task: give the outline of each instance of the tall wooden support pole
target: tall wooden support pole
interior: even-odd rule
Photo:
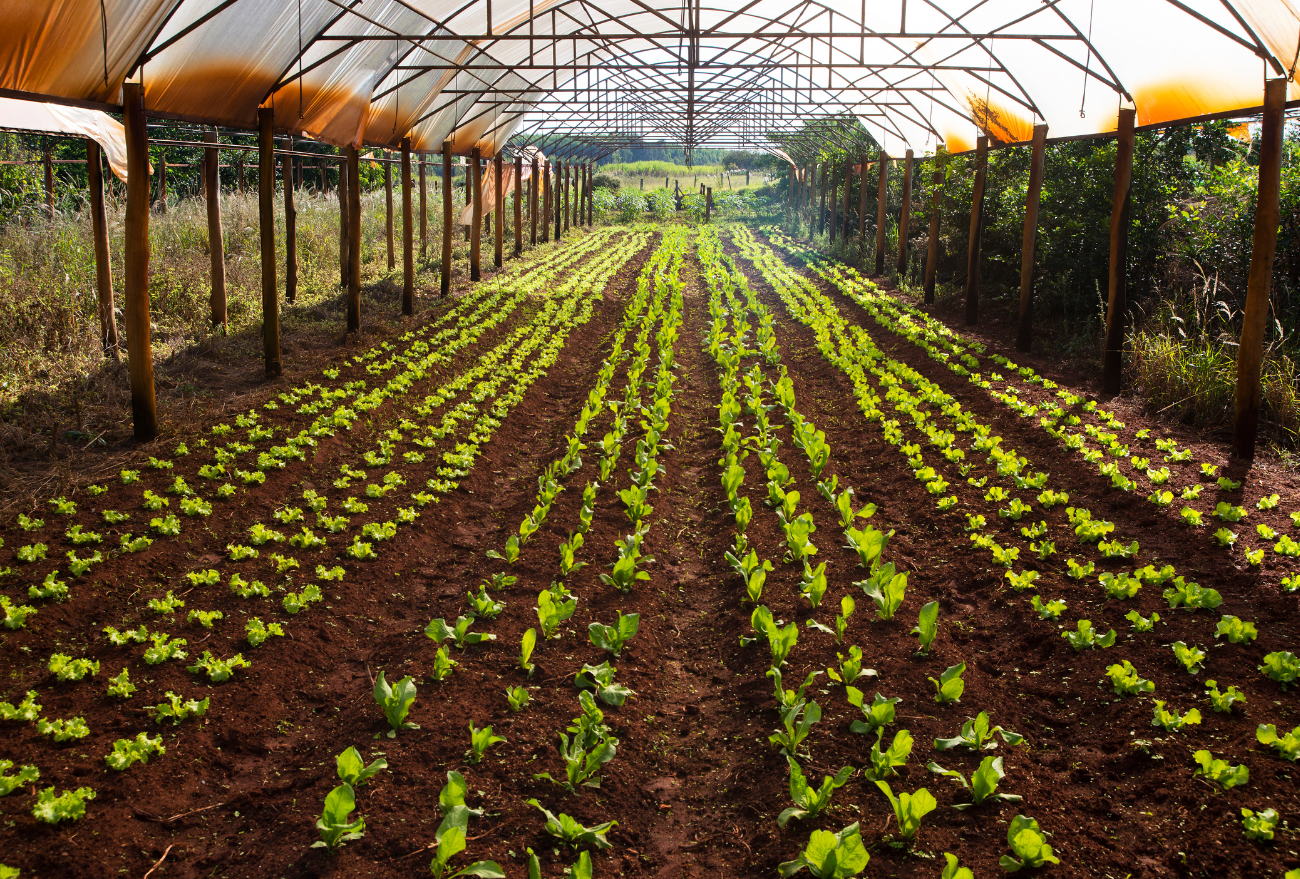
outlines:
[[[712,187],[705,187],[705,222],[711,222],[712,195]]]
[[[538,202],[540,177],[539,176],[539,163],[535,154],[531,162],[531,175],[529,183],[529,208],[530,242],[531,246],[535,247],[538,240],[537,224],[538,220]]]
[[[588,164],[588,213],[587,224],[589,228],[594,226],[594,194],[595,190],[594,183],[594,164]]]
[[[494,200],[495,223],[494,228],[494,264],[495,268],[501,268],[503,264],[504,236],[505,217],[503,163],[499,149],[493,158],[493,170],[495,187]]]
[[[562,231],[566,228],[565,224],[567,197],[568,199],[567,184],[567,163],[557,163],[556,170],[556,212],[555,241],[560,241],[562,237]]]
[[[403,285],[402,314],[407,315],[414,315],[414,231],[411,156],[411,143],[409,137],[404,137],[400,141],[402,181],[403,255]]]
[[[889,156],[882,150],[878,158],[878,202],[876,232],[876,248],[874,266],[874,274],[878,276],[883,275],[885,254],[887,213],[888,207],[888,176]]]
[[[908,149],[905,154],[898,237],[898,252],[896,268],[901,280],[906,274],[908,265],[908,237],[910,233],[913,167],[914,163],[914,150]]]
[[[1032,340],[1032,305],[1037,224],[1042,186],[1045,168],[1045,143],[1048,125],[1042,124],[1034,127],[1022,243],[1019,325],[1016,344],[1017,350],[1027,352],[1031,350]]]
[[[426,172],[427,160],[423,153],[418,160],[419,205],[420,223],[420,256],[422,261],[427,260],[427,234],[428,230],[427,215],[427,189]]]
[[[210,295],[210,319],[214,327],[220,327],[224,334],[228,329],[228,323],[224,257],[224,241],[220,199],[219,172],[219,150],[215,147],[217,136],[215,130],[205,133],[204,142],[215,145],[205,150],[204,172],[209,241],[211,290]]]
[[[839,193],[838,182],[834,177],[832,168],[829,202],[829,237],[832,244],[837,240],[838,216]]]
[[[158,204],[159,212],[164,215],[167,213],[167,174],[166,151],[164,150],[160,152],[159,161],[159,189]]]
[[[513,207],[514,221],[514,257],[519,258],[523,252],[523,204],[524,198],[523,175],[523,166],[522,155],[516,155],[514,167],[514,203]]]
[[[441,250],[440,295],[445,298],[449,294],[452,262],[453,201],[452,176],[452,140],[445,140],[441,146],[442,168],[442,194],[443,214]]]
[[[482,178],[482,168],[480,147],[475,146],[471,152],[471,179],[472,195],[471,244],[471,280],[475,282],[480,280],[481,243],[483,220]]]
[[[394,217],[392,176],[391,171],[391,165],[387,160],[386,150],[380,154],[383,167],[386,210],[386,237],[388,269],[392,270],[395,266]]]
[[[976,171],[973,189],[971,217],[969,230],[968,245],[965,321],[967,325],[974,325],[978,320],[979,265],[982,233],[983,205],[987,168],[988,136],[980,136],[977,141],[976,160]]]
[[[337,189],[340,212],[340,287],[347,289],[350,276],[350,242],[349,220],[350,216],[349,205],[349,169],[345,154],[339,165],[339,183]]]
[[[565,230],[569,231],[576,223],[577,181],[577,163],[565,162],[565,178],[566,182],[565,195]]]
[[[829,175],[830,163],[823,163],[822,165],[820,190],[818,194],[817,213],[817,224],[818,234],[824,234],[826,225],[827,213],[827,195],[829,180]]]
[[[551,203],[552,199],[551,188],[551,163],[548,159],[542,166],[541,191],[542,208],[540,215],[542,224],[541,239],[542,243],[547,243],[550,239]]]
[[[47,140],[43,150],[44,182],[47,219],[52,221],[54,217],[53,164],[52,155],[52,148]]]
[[[793,210],[795,203],[797,168],[792,165],[789,170],[787,192],[787,200],[786,204],[787,212],[787,216]],[[644,190],[644,179],[642,187]]]
[[[100,145],[92,139],[86,139],[87,152],[88,182],[90,191],[92,227],[94,241],[99,313],[101,325],[101,342],[105,356],[119,357],[119,344],[115,313],[105,204],[103,175]],[[224,290],[223,286],[223,308],[224,312]]]
[[[1135,109],[1120,109],[1117,136],[1117,147],[1110,234],[1109,289],[1105,346],[1103,356],[1103,391],[1109,395],[1118,395],[1122,386],[1122,353],[1127,310],[1126,291],[1126,264],[1134,141]]]
[[[1243,328],[1238,349],[1233,454],[1239,458],[1252,459],[1255,453],[1261,398],[1261,380],[1263,345],[1270,305],[1273,266],[1280,220],[1280,174],[1283,151],[1284,117],[1288,82],[1285,78],[1266,81],[1260,149],[1256,212]]]
[[[259,224],[263,325],[264,359],[265,372],[268,377],[278,376],[282,373],[278,317],[278,299],[274,218],[275,166],[273,126],[273,109],[258,108],[259,136]]]
[[[846,158],[844,169],[844,189],[842,229],[843,239],[846,245],[851,236],[851,219],[852,205],[851,201],[852,183],[852,158]],[[747,187],[749,173],[747,169]]]
[[[935,288],[938,256],[942,189],[944,181],[943,152],[940,150],[936,152],[932,177],[931,212],[929,231],[927,242],[927,256],[924,283],[924,303],[933,304],[935,297]]]
[[[347,327],[349,332],[359,332],[361,327],[360,294],[360,278],[361,274],[360,257],[361,223],[359,164],[358,149],[354,146],[347,146],[346,153],[348,187],[347,191],[348,237]]]
[[[867,186],[868,156],[864,153],[860,158],[859,191],[859,240],[860,247],[864,251],[867,239],[866,235],[867,229],[867,198],[869,190]]]
[[[242,150],[237,153],[236,162],[236,171],[239,193],[242,195],[246,193],[246,186],[244,168],[244,154]]]
[[[293,160],[287,151],[292,149],[292,139],[285,139],[286,152],[282,165],[282,179],[284,187],[285,235],[286,301],[293,303],[296,299],[296,290],[298,278],[297,267],[296,226],[296,216]]]
[[[150,336],[149,261],[149,237],[150,185],[148,141],[145,123],[142,85],[126,82],[123,86],[123,101],[128,173],[125,225],[124,294],[124,320],[127,337],[134,438],[138,441],[149,441],[157,435],[157,416]]]

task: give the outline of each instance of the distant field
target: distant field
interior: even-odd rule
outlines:
[[[616,174],[622,176],[667,176],[682,177],[698,175],[716,175],[723,170],[721,165],[701,165],[692,167],[663,161],[642,161],[629,163],[612,163],[598,166],[598,173]]]

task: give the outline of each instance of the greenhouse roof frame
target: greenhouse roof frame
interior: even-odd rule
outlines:
[[[599,157],[622,147],[646,144],[774,150],[800,142],[805,121],[826,116],[857,119],[876,145],[890,153],[967,152],[983,134],[995,144],[1028,142],[1035,124],[1048,123],[1053,139],[1108,135],[1122,107],[1135,107],[1140,127],[1258,111],[1267,78],[1288,78],[1288,99],[1299,100],[1300,13],[1286,0],[912,0],[567,0],[56,0],[8,5],[0,15],[0,95],[111,109],[120,107],[123,82],[142,82],[150,115],[244,129],[255,129],[257,107],[274,107],[277,128],[337,145],[396,147],[408,136],[415,151],[494,154],[542,144],[557,156]]]

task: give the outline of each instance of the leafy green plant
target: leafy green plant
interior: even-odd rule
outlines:
[[[490,746],[508,741],[504,738],[493,734],[493,728],[489,725],[477,730],[472,721],[468,724],[471,740],[471,748],[465,755],[467,761],[471,763],[479,763]]]
[[[394,739],[400,729],[419,729],[418,725],[406,719],[416,696],[416,687],[412,678],[408,675],[391,685],[386,680],[381,669],[376,679],[373,693],[375,702],[383,708],[386,719],[390,726],[388,737]]]
[[[1031,570],[1027,570],[1018,574],[1009,569],[1004,572],[1005,577],[1010,583],[1011,587],[1014,591],[1021,592],[1031,588],[1039,576],[1038,572]]]
[[[1207,697],[1211,704],[1212,709],[1217,713],[1227,713],[1231,712],[1233,705],[1237,703],[1245,704],[1247,700],[1245,695],[1235,685],[1228,685],[1222,692],[1218,687],[1217,682],[1213,680],[1207,680],[1205,684]]]
[[[204,628],[211,629],[215,622],[224,618],[224,613],[218,610],[210,611],[190,610],[187,620],[191,623],[197,623]]]
[[[862,842],[857,821],[856,822],[835,833],[822,830],[813,830],[807,846],[795,860],[781,863],[778,868],[782,877],[789,877],[806,868],[817,879],[846,879],[860,874],[869,862],[869,855]]]
[[[506,696],[511,711],[516,713],[524,709],[531,702],[531,697],[526,687],[520,686],[513,686],[506,689]]]
[[[313,603],[322,601],[324,597],[317,584],[307,584],[299,593],[287,592],[282,599],[282,607],[287,613],[296,614]]]
[[[255,648],[260,646],[269,638],[273,636],[283,637],[286,633],[278,622],[272,622],[268,625],[262,623],[259,618],[254,617],[246,622],[246,637],[249,644]]]
[[[119,739],[114,744],[112,752],[105,756],[105,763],[112,769],[122,771],[137,762],[147,763],[150,756],[162,756],[167,752],[161,736],[150,738],[147,733],[141,732],[133,739]]]
[[[969,868],[960,865],[958,857],[950,853],[944,853],[945,865],[940,877],[940,879],[975,879],[973,871]]]
[[[1272,747],[1279,757],[1295,763],[1300,756],[1300,726],[1279,736],[1275,726],[1271,724],[1260,724],[1257,729],[1257,741],[1261,744]]]
[[[27,620],[38,612],[36,608],[23,604],[13,604],[7,596],[0,595],[0,613],[2,617],[1,621],[6,629],[14,630],[25,627]]]
[[[1181,640],[1170,645],[1177,660],[1190,674],[1195,674],[1202,670],[1204,660],[1207,656],[1206,652],[1194,646],[1190,646]]]
[[[614,679],[617,669],[607,661],[597,665],[585,664],[575,677],[575,685],[581,689],[593,689],[599,699],[609,705],[621,706],[628,697],[635,695],[634,691],[620,684],[615,683]]]
[[[904,599],[907,585],[907,571],[896,573],[893,562],[882,565],[874,563],[869,579],[855,582],[877,606],[877,614],[881,620],[891,620]]]
[[[1157,726],[1168,732],[1180,731],[1186,726],[1200,724],[1202,719],[1198,709],[1193,708],[1184,714],[1180,715],[1175,711],[1166,710],[1166,702],[1155,699],[1152,726]]]
[[[878,728],[876,740],[868,752],[869,764],[863,768],[864,777],[870,780],[883,780],[896,774],[896,768],[905,765],[914,745],[914,740],[909,730],[897,730],[889,748],[881,749],[884,732],[883,728]]]
[[[101,663],[83,658],[73,659],[66,654],[56,653],[51,655],[47,667],[50,672],[56,675],[57,679],[61,681],[76,681],[81,680],[88,675],[98,675]]]
[[[1272,842],[1280,817],[1275,809],[1269,808],[1256,812],[1244,807],[1241,810],[1244,835],[1249,839],[1264,842]]]
[[[236,654],[228,659],[223,660],[216,657],[209,651],[205,650],[201,658],[193,665],[186,667],[192,673],[205,673],[211,682],[218,683],[226,681],[233,675],[236,669],[249,667],[250,663],[242,657],[242,654]]]
[[[1253,641],[1259,636],[1254,623],[1244,621],[1235,616],[1224,614],[1216,627],[1215,639],[1225,635],[1229,642],[1235,644]]]
[[[85,816],[86,803],[96,798],[95,791],[87,786],[58,793],[54,787],[42,789],[38,794],[36,802],[32,810],[33,817],[44,823],[55,824],[68,820],[79,820]]]
[[[1041,831],[1036,820],[1022,815],[1017,815],[1012,821],[1008,829],[1007,840],[1014,856],[1002,855],[998,863],[1008,872],[1015,872],[1027,868],[1033,869],[1049,864],[1059,864],[1060,860],[1055,855],[1052,848],[1046,841],[1046,834]]]
[[[778,826],[783,830],[790,820],[809,818],[816,819],[830,804],[834,791],[844,785],[853,774],[853,767],[846,766],[833,776],[824,776],[819,788],[814,789],[807,781],[798,763],[792,757],[787,757],[790,771],[789,786],[790,795],[794,805],[783,810],[778,817]]]
[[[128,667],[124,666],[119,674],[109,679],[109,685],[106,692],[110,696],[120,698],[130,698],[134,693],[136,689],[135,685],[129,680],[129,672]]]
[[[957,736],[946,739],[936,739],[934,743],[936,750],[944,751],[963,746],[976,751],[996,749],[997,745],[994,736],[1000,736],[1004,743],[1011,745],[1018,745],[1024,742],[1023,736],[1000,726],[993,726],[986,712],[982,711],[974,718],[969,718],[963,722]]]
[[[963,661],[957,665],[947,668],[941,675],[939,679],[927,678],[935,685],[936,691],[935,701],[939,703],[959,702],[965,686],[962,676],[966,670],[966,663]]]
[[[990,800],[1004,802],[1019,802],[1023,798],[1018,795],[997,792],[998,787],[1005,774],[1002,757],[986,756],[972,775],[969,784],[961,772],[954,770],[945,770],[933,761],[926,766],[933,773],[951,778],[963,788],[972,792],[973,799],[971,803],[954,804],[954,809],[963,810],[978,806]]]
[[[322,814],[315,824],[322,838],[312,844],[312,848],[326,848],[332,850],[345,843],[359,839],[364,835],[365,819],[359,815],[355,821],[349,819],[356,807],[354,790],[351,784],[343,783],[334,788],[325,798]]]
[[[1278,651],[1267,654],[1264,658],[1263,664],[1259,666],[1259,670],[1275,681],[1281,684],[1284,691],[1300,677],[1300,659],[1289,651]]]
[[[618,821],[611,821],[589,827],[583,825],[575,819],[565,814],[556,815],[543,807],[537,799],[531,798],[525,802],[540,811],[546,818],[545,831],[576,849],[582,847],[594,847],[599,850],[606,850],[613,847],[606,837],[607,832],[618,825]]]
[[[7,702],[0,702],[0,720],[13,721],[34,722],[40,717],[42,706],[35,701],[37,695],[36,691],[29,690],[22,701],[17,705]]]
[[[1067,604],[1062,600],[1051,600],[1044,602],[1039,595],[1031,596],[1030,603],[1033,608],[1043,620],[1058,620],[1065,610],[1067,610]]]
[[[939,605],[938,601],[931,601],[924,605],[919,613],[917,626],[912,629],[910,633],[918,637],[918,654],[923,655],[927,654],[937,634],[937,624]]]
[[[1136,610],[1130,610],[1125,618],[1131,623],[1134,630],[1139,633],[1152,631],[1156,622],[1158,622],[1160,618],[1158,613],[1153,612],[1150,618],[1145,618]]]
[[[52,599],[60,602],[66,600],[70,591],[67,583],[57,579],[58,570],[56,569],[46,575],[41,585],[32,584],[28,590],[28,597],[32,600],[47,600]]]
[[[530,677],[535,669],[535,664],[531,662],[531,656],[535,648],[537,634],[535,629],[530,628],[526,630],[521,639],[521,647],[518,662],[519,667]]]
[[[1224,760],[1214,758],[1210,751],[1203,749],[1195,752],[1192,756],[1198,767],[1193,774],[1204,777],[1225,789],[1229,789],[1236,786],[1243,785],[1249,781],[1249,768],[1243,764],[1233,766]]]
[[[160,724],[166,719],[171,719],[175,725],[191,716],[201,717],[205,715],[209,706],[209,698],[205,698],[201,701],[187,699],[169,690],[163,697],[168,700],[155,706],[149,706],[145,709],[154,714],[154,721]]]
[[[1119,663],[1109,666],[1106,673],[1117,695],[1136,695],[1153,692],[1156,686],[1149,680],[1141,678],[1129,660],[1123,660]]]
[[[620,610],[614,625],[610,626],[595,622],[590,623],[588,629],[590,642],[599,649],[605,650],[615,656],[620,656],[627,642],[637,634],[639,627],[639,614],[623,614]]]
[[[456,621],[454,627],[449,627],[444,619],[439,618],[431,621],[425,628],[425,635],[437,643],[451,639],[461,651],[467,646],[495,639],[496,635],[485,633],[473,633],[468,630],[476,618],[473,613],[459,616]]]
[[[548,590],[542,590],[538,595],[536,610],[543,638],[548,639],[559,637],[558,627],[570,618],[576,610],[577,598],[571,598],[567,600],[557,599],[554,593]]]
[[[8,774],[15,764],[12,760],[0,759],[0,796],[6,796],[14,790],[27,785],[34,784],[40,777],[39,769],[34,765],[22,765],[18,772],[13,775]]]
[[[886,781],[876,780],[876,785],[887,797],[893,809],[900,835],[906,841],[911,842],[919,830],[924,817],[937,807],[937,802],[925,787],[911,794],[900,792],[896,797]]]
[[[1112,647],[1115,642],[1117,635],[1114,628],[1104,635],[1099,635],[1089,619],[1081,619],[1077,621],[1075,631],[1066,631],[1061,634],[1077,652],[1087,649]]]
[[[1172,586],[1164,591],[1163,596],[1171,608],[1183,607],[1188,610],[1205,609],[1214,609],[1222,604],[1222,598],[1217,591],[1211,588],[1204,588],[1193,582],[1186,581],[1180,576],[1174,579]]]
[[[41,718],[37,724],[37,733],[43,735],[51,735],[56,742],[61,742],[80,739],[89,735],[90,731],[83,717],[73,717],[66,720]]]
[[[838,668],[828,668],[827,673],[830,678],[839,683],[850,684],[864,676],[875,677],[876,671],[862,668],[862,650],[855,645],[850,645],[848,657],[840,653],[836,654],[838,661]]]

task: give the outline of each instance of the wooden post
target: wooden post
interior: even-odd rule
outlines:
[[[535,153],[531,162],[531,175],[529,185],[529,207],[530,241],[531,246],[535,247],[538,241],[537,224],[538,218],[539,170],[539,164]]]
[[[910,230],[910,214],[912,191],[912,181],[914,158],[914,150],[908,149],[905,154],[903,183],[901,199],[898,245],[897,272],[901,280],[906,274],[908,265],[908,238]]]
[[[1284,119],[1288,79],[1266,80],[1261,138],[1256,212],[1243,327],[1238,350],[1233,452],[1236,457],[1250,459],[1254,458],[1261,398],[1261,377],[1263,345],[1268,319],[1273,266],[1280,219],[1280,174],[1283,151]]]
[[[504,234],[504,217],[505,211],[504,196],[503,161],[499,149],[493,157],[493,166],[495,189],[495,198],[494,259],[495,268],[501,268],[503,264]]]
[[[927,244],[927,257],[924,284],[924,302],[929,305],[934,303],[939,241],[941,199],[944,176],[942,150],[936,150],[932,180],[931,207],[930,225]]]
[[[1119,113],[1114,189],[1110,230],[1109,288],[1105,345],[1103,357],[1103,391],[1109,395],[1118,395],[1122,386],[1122,354],[1127,307],[1126,296],[1126,263],[1134,140],[1135,110],[1120,108]]]
[[[552,199],[551,188],[551,164],[548,159],[541,168],[541,184],[542,188],[541,197],[543,203],[540,215],[542,224],[541,241],[546,244],[550,239],[549,234],[551,215],[551,203]]]
[[[524,199],[522,154],[516,154],[514,169],[514,180],[515,184],[514,191],[514,257],[519,258],[523,252],[523,203]]]
[[[227,302],[225,285],[224,242],[220,201],[219,168],[219,151],[215,146],[217,142],[217,133],[211,130],[204,135],[204,142],[215,145],[205,150],[204,172],[209,241],[211,286],[210,299],[210,319],[214,327],[220,327],[224,335],[228,328]]]
[[[851,219],[852,163],[851,158],[846,158],[845,166],[843,210],[842,231],[843,240],[846,245],[851,235]],[[748,169],[746,186],[748,186]]]
[[[128,173],[124,241],[124,314],[127,342],[134,438],[141,443],[153,439],[158,432],[150,334],[149,261],[149,239],[150,185],[148,140],[145,124],[142,84],[123,83],[123,101]]]
[[[884,272],[884,253],[886,241],[886,229],[888,202],[888,175],[889,155],[882,150],[878,157],[878,202],[876,232],[876,248],[874,266],[874,275],[881,276]]]
[[[555,207],[556,211],[555,238],[557,242],[561,240],[562,232],[565,227],[564,221],[566,212],[565,207],[568,198],[567,189],[567,180],[566,163],[556,163],[556,180]]]
[[[440,294],[443,298],[449,295],[452,258],[453,199],[452,178],[452,140],[444,140],[441,148],[442,166],[442,186],[443,218],[440,281]]]
[[[829,199],[830,203],[829,226],[829,237],[832,244],[836,241],[838,224],[839,219],[838,214],[839,195],[838,182],[834,177],[832,167],[830,194]]]
[[[420,227],[420,254],[422,263],[427,259],[427,234],[428,228],[426,206],[427,199],[426,168],[427,163],[426,156],[421,154],[418,161],[419,197]]]
[[[471,280],[475,282],[480,280],[481,243],[483,220],[482,178],[481,155],[480,148],[476,146],[471,151],[472,198],[471,243]]]
[[[594,164],[590,162],[587,167],[587,205],[588,209],[587,224],[589,228],[594,226]]]
[[[166,150],[162,150],[159,159],[159,188],[158,207],[160,214],[166,215],[167,211],[167,175]]]
[[[241,148],[236,155],[236,165],[238,188],[241,195],[246,194],[246,189],[244,167],[244,152]]]
[[[275,167],[273,125],[273,109],[267,107],[258,109],[259,138],[259,221],[263,324],[264,359],[265,372],[268,377],[276,377],[282,373],[278,318],[278,295],[276,273],[276,250],[273,203],[275,184]]]
[[[349,215],[349,165],[345,156],[339,164],[339,183],[337,190],[340,212],[340,222],[339,226],[340,238],[340,285],[344,290],[348,288],[350,276],[350,250]]]
[[[868,157],[864,152],[860,159],[859,190],[859,230],[860,248],[865,250],[867,226],[866,222],[867,214],[867,199],[868,189],[866,185],[868,164]]]
[[[349,332],[359,332],[361,328],[360,271],[361,214],[360,201],[359,156],[356,146],[350,145],[346,148],[348,187],[347,191],[348,217],[348,249],[347,326]]]
[[[402,311],[404,315],[414,315],[414,234],[411,159],[411,143],[409,137],[403,137],[400,143],[402,169],[403,262],[403,288]]]
[[[107,230],[101,150],[98,143],[92,139],[87,139],[88,184],[90,192],[92,227],[94,240],[99,312],[101,327],[101,341],[104,354],[117,360],[119,356],[118,346],[119,342],[114,307],[110,255]]]
[[[705,222],[710,222],[711,218],[712,198],[712,187],[705,187]]]
[[[44,145],[43,152],[44,182],[47,220],[54,220],[53,164],[52,159],[52,148],[47,138]]]
[[[1042,185],[1045,168],[1045,142],[1048,126],[1043,124],[1034,127],[1022,243],[1019,325],[1016,346],[1022,352],[1030,352],[1032,343],[1032,306],[1034,263],[1037,225]]]
[[[820,188],[817,215],[817,222],[818,234],[824,234],[826,225],[826,206],[830,163],[822,163],[821,187]]]
[[[967,276],[965,321],[967,325],[974,325],[978,319],[979,266],[982,226],[982,214],[987,167],[988,136],[980,136],[977,141],[976,160],[976,173],[974,182],[968,244]]]
[[[293,162],[292,157],[287,154],[283,157],[282,176],[285,191],[284,195],[286,244],[285,258],[286,272],[286,300],[291,303],[296,300],[297,272],[296,229],[296,217]],[[292,139],[286,139],[286,150],[290,150],[292,146]]]
[[[394,216],[391,166],[385,151],[381,151],[381,160],[383,167],[385,195],[386,201],[386,226],[387,264],[390,271],[395,268]]]

